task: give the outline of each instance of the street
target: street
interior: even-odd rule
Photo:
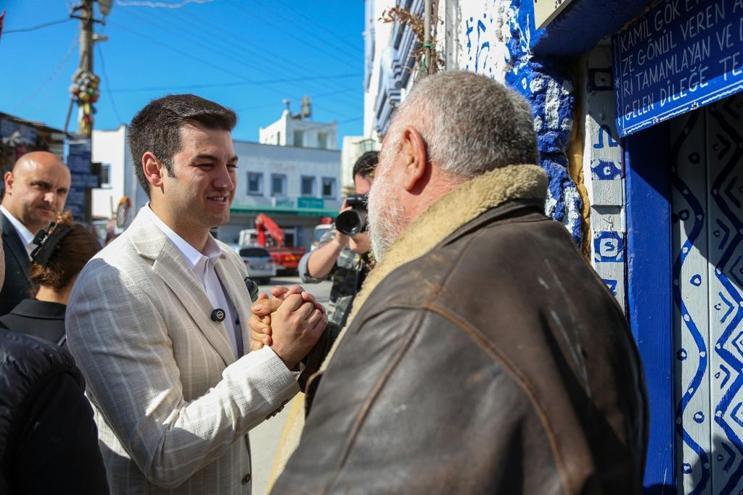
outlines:
[[[286,420],[287,408],[278,414],[254,429],[250,433],[252,461],[253,481],[252,491],[253,495],[262,495],[266,493],[274,455]],[[312,294],[320,302],[327,305],[329,298],[331,283],[328,281],[317,284],[304,284],[305,289]],[[272,286],[283,285],[287,286],[300,283],[299,277],[277,277],[272,279],[270,285],[261,285],[260,289],[264,292],[269,292]]]

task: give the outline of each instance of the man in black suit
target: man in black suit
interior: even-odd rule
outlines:
[[[8,314],[22,299],[29,297],[29,278],[30,262],[29,255],[34,246],[32,241],[37,232],[47,226],[63,208],[69,191],[71,178],[69,170],[57,156],[48,152],[38,151],[25,154],[17,160],[12,170],[4,175],[5,194],[0,205],[0,221],[2,228],[2,238],[5,254],[5,283],[0,293],[0,315]]]

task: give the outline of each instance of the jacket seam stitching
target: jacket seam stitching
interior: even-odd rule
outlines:
[[[422,306],[424,308],[450,321],[457,328],[470,335],[477,345],[497,358],[499,358],[505,369],[510,370],[516,384],[522,388],[532,404],[538,417],[539,417],[553,452],[557,469],[566,491],[570,493],[571,483],[560,451],[558,447],[555,434],[550,424],[546,413],[536,399],[536,391],[532,389],[531,384],[508,359],[505,355],[499,352],[478,329],[465,320],[461,319],[446,309],[436,305],[432,294]],[[448,271],[442,278],[441,287],[445,285],[451,275],[472,244],[482,237],[487,235],[486,229],[482,228],[471,233],[467,238],[458,255]],[[517,221],[527,223],[549,221],[549,219],[542,217],[529,220],[516,217],[501,223],[490,224],[496,227],[500,224],[511,223]],[[440,289],[433,292],[438,295]]]
[[[457,327],[474,340],[478,346],[502,362],[503,367],[510,371],[516,383],[522,388],[532,404],[541,422],[552,449],[561,479],[567,492],[572,494],[571,485],[568,479],[563,457],[557,445],[556,436],[550,424],[546,413],[536,399],[536,392],[529,382],[511,362],[508,358],[496,349],[481,332],[467,322],[459,318],[445,309],[434,305],[425,305],[424,308],[452,322]]]
[[[420,329],[423,319],[424,313],[417,315],[413,327],[397,354],[386,368],[382,375],[374,386],[368,398],[363,405],[351,429],[351,433],[349,439],[345,445],[334,476],[332,481],[322,493],[327,493],[330,488],[337,482],[342,470],[345,465],[350,454],[350,451],[368,415],[378,396],[407,351]]]

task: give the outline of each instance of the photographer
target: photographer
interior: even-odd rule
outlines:
[[[333,284],[330,295],[329,324],[331,329],[337,331],[342,328],[350,311],[351,305],[370,267],[369,259],[370,243],[368,234],[365,230],[352,236],[346,235],[333,228],[323,236],[318,247],[303,256],[299,263],[298,270],[303,283],[317,283],[332,275]],[[373,176],[378,160],[378,152],[370,151],[363,154],[355,163],[353,169],[353,176],[356,195],[366,195],[370,189]],[[353,208],[344,202],[342,212]],[[355,208],[365,209],[365,205],[356,205]]]

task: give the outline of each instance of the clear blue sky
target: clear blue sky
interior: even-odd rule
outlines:
[[[95,71],[102,79],[100,100],[97,105],[95,129],[112,129],[127,121],[150,100],[168,93],[191,92],[228,106],[238,112],[239,122],[233,135],[237,139],[258,141],[258,128],[277,120],[283,108],[282,99],[290,98],[293,111],[298,111],[302,95],[309,95],[313,102],[313,121],[338,121],[338,136],[361,134],[363,109],[363,53],[364,0],[161,0],[157,1],[113,0],[114,6],[105,26],[96,25],[97,32],[107,35],[110,40],[96,44],[94,61]],[[0,111],[63,128],[70,97],[68,91],[79,57],[79,21],[75,20],[28,32],[11,32],[50,22],[64,20],[77,2],[72,0],[0,0],[0,12],[6,11],[5,27],[0,42]],[[77,129],[76,113],[72,113],[70,129]],[[163,5],[181,5],[177,8],[167,8]]]

